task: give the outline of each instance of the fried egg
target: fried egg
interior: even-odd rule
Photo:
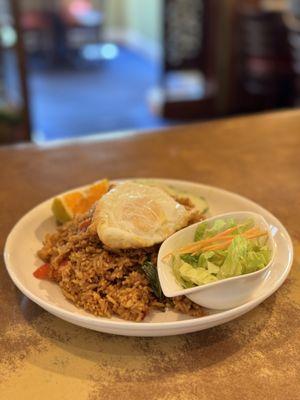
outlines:
[[[182,205],[177,202],[167,193],[163,189],[156,187],[152,187],[133,182],[127,182],[118,185],[107,193],[97,202],[93,218],[93,224],[101,241],[107,246],[114,249],[120,249],[150,247],[155,244],[162,242],[173,233],[187,225],[190,218],[190,212]]]

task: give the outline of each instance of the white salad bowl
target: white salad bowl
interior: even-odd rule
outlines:
[[[255,293],[264,282],[268,275],[275,256],[276,246],[270,226],[262,216],[255,212],[235,212],[218,215],[187,227],[177,232],[164,241],[159,250],[157,266],[158,270],[158,274],[162,290],[165,296],[172,297],[184,295],[197,304],[211,309],[222,310],[239,306],[255,297]],[[256,226],[268,233],[267,244],[271,251],[271,257],[270,261],[263,269],[247,274],[237,276],[198,286],[192,288],[184,289],[176,280],[170,260],[169,254],[189,243],[193,242],[196,230],[200,224],[206,223],[210,224],[219,218],[225,220],[234,218],[239,223],[251,218],[254,222]]]

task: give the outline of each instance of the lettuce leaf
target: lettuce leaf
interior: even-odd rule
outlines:
[[[214,256],[214,252],[212,251],[208,251],[203,253],[198,256],[198,265],[196,266],[203,268],[207,268],[208,263],[208,259],[209,260]]]
[[[219,267],[223,264],[225,259],[227,255],[227,250],[219,250],[217,251],[211,251],[205,252],[199,255],[198,262],[198,266],[200,267],[207,268],[209,262],[214,264]]]
[[[180,266],[179,271],[181,276],[185,281],[190,282],[196,285],[200,285],[210,283],[218,280],[215,276],[209,273],[206,269],[202,268],[193,268],[190,264],[184,263]]]
[[[219,273],[220,267],[209,261],[208,262],[207,269],[208,273],[215,275],[217,275]]]
[[[173,265],[174,274],[179,284],[186,288],[213,282],[219,280],[253,272],[263,268],[269,263],[271,256],[271,252],[267,245],[267,238],[265,237],[254,239],[248,239],[241,235],[255,225],[253,219],[248,219],[229,235],[235,236],[227,249],[223,250],[212,250],[197,254],[185,254],[177,257]],[[199,224],[195,234],[195,241],[205,239],[238,225],[234,219],[230,219],[224,220],[220,219],[215,221],[211,226],[206,223]]]
[[[181,276],[180,269],[182,262],[179,256],[175,255],[173,261],[173,271],[175,278],[180,285],[184,287],[185,287],[184,282]]]
[[[203,223],[199,224],[196,230],[194,238],[194,241],[198,241],[203,239],[207,226],[207,224],[206,223]]]
[[[214,251],[214,255],[210,258],[210,261],[219,267],[223,265],[224,262],[228,252],[228,250],[216,250],[218,251]]]
[[[207,223],[202,223],[197,227],[194,238],[194,241],[198,241],[206,238],[211,237],[221,232],[237,225],[237,224],[234,219],[230,219],[226,220],[218,219],[220,220],[215,220],[211,227],[208,227]]]
[[[180,256],[180,257],[183,261],[193,266],[193,267],[197,267],[198,263],[198,261],[199,255],[185,254],[184,254]]]
[[[237,224],[235,220],[234,219],[230,219],[226,220],[218,219],[220,220],[215,220],[211,228],[207,229],[203,237],[204,238],[211,237],[230,228],[237,226]]]
[[[270,260],[271,254],[270,250],[266,247],[264,247],[256,251],[252,250],[248,252],[245,262],[244,267],[244,272],[242,273],[249,273],[254,272],[265,267],[269,262]]]
[[[232,241],[228,249],[228,252],[225,260],[219,271],[218,276],[219,279],[224,279],[235,276],[243,274],[243,266],[247,257],[248,247],[248,243],[249,241],[245,238],[241,236],[236,236]]]
[[[243,236],[237,235],[233,240],[228,249],[228,252],[225,260],[217,276],[220,279],[224,279],[235,276],[249,273],[254,272],[265,267],[268,263],[270,259],[271,253],[269,249],[265,246],[261,247],[252,244],[251,240],[247,239]]]
[[[194,238],[194,241],[198,241],[213,236],[230,228],[234,227],[238,225],[234,219],[230,218],[231,219],[225,220],[220,219],[214,221],[211,227],[208,227],[207,223],[202,223],[197,227]],[[248,219],[240,226],[237,229],[233,234],[241,234],[249,229],[254,226],[254,222],[252,219]]]

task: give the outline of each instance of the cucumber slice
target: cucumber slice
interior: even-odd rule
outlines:
[[[200,213],[203,214],[204,214],[208,211],[209,207],[207,201],[201,196],[197,196],[189,193],[185,193],[185,196],[188,197],[195,206]]]

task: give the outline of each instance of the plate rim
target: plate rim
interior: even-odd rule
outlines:
[[[74,319],[78,319],[87,324],[91,324],[95,327],[106,329],[122,328],[120,330],[127,330],[134,329],[141,333],[146,330],[162,330],[186,328],[193,328],[201,322],[209,324],[213,323],[222,324],[222,319],[234,319],[249,311],[257,306],[274,293],[283,283],[286,279],[291,269],[294,256],[294,252],[292,240],[287,230],[280,220],[269,211],[257,203],[250,199],[237,193],[222,188],[193,181],[162,178],[144,178],[134,177],[136,178],[115,179],[110,182],[121,182],[140,179],[147,180],[154,180],[158,182],[169,184],[177,184],[188,185],[200,188],[203,187],[207,190],[217,190],[227,195],[233,195],[236,199],[245,200],[264,212],[270,217],[274,219],[279,226],[284,235],[290,255],[288,262],[282,274],[272,289],[261,295],[237,307],[206,316],[175,321],[158,322],[144,321],[140,322],[128,321],[116,321],[108,318],[85,315],[80,315],[68,310],[63,309],[59,306],[50,304],[33,293],[22,284],[11,267],[10,260],[10,251],[13,241],[13,237],[16,233],[18,229],[37,209],[42,208],[52,201],[54,197],[58,196],[73,190],[81,189],[88,186],[88,184],[68,190],[51,197],[35,206],[19,219],[13,227],[7,237],[4,248],[4,258],[6,269],[10,277],[19,290],[35,303],[47,311],[63,319],[65,318],[60,314],[66,314],[69,322]],[[71,323],[78,324],[75,321]]]

